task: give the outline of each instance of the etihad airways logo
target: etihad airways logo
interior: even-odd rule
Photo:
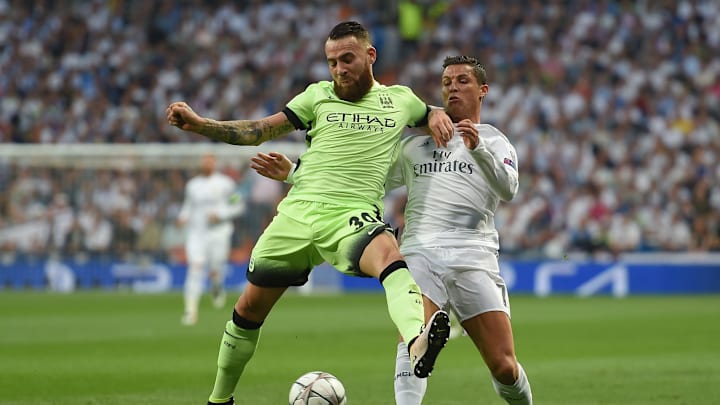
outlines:
[[[341,128],[373,131],[378,132],[383,132],[387,128],[393,128],[397,127],[397,123],[394,119],[386,117],[379,117],[371,114],[355,113],[348,113],[336,112],[334,113],[329,113],[326,118],[328,123],[337,124]]]

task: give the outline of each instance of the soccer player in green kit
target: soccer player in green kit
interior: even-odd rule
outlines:
[[[256,145],[286,135],[296,129],[307,130],[309,149],[302,155],[294,176],[294,186],[278,206],[278,213],[257,241],[252,253],[247,273],[248,284],[235,305],[232,320],[227,322],[218,354],[218,371],[208,404],[234,404],[234,392],[244,368],[256,349],[261,326],[274,305],[288,287],[304,284],[313,267],[326,261],[345,274],[378,278],[384,288],[390,316],[409,348],[414,374],[421,378],[427,377],[433,369],[436,357],[447,341],[450,328],[448,314],[442,310],[435,312],[426,325],[420,289],[410,274],[390,227],[382,222],[384,183],[405,126],[428,126],[438,146],[445,146],[453,133],[452,121],[443,110],[429,107],[405,86],[384,86],[374,80],[372,66],[377,56],[367,31],[359,22],[342,22],[333,28],[325,44],[326,57],[333,80],[314,83],[290,101],[282,112],[257,120],[217,121],[199,116],[184,102],[172,103],[167,110],[167,119],[170,124],[215,140],[238,145]]]

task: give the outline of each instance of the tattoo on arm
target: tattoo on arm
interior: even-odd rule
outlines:
[[[293,125],[288,121],[280,125],[272,125],[267,119],[257,120],[215,121],[217,120],[208,119],[200,133],[205,136],[211,139],[235,145],[259,145],[268,140],[274,139],[287,134],[294,129]]]

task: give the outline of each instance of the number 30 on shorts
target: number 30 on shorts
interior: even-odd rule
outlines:
[[[374,213],[362,212],[359,217],[357,216],[351,216],[349,220],[349,225],[357,230],[362,228],[367,223],[383,223],[380,209],[376,206]]]

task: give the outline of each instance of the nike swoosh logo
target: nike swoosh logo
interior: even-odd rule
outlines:
[[[371,236],[379,229],[383,228],[383,226],[377,226],[368,231],[368,235]]]
[[[416,294],[421,295],[421,293],[416,291],[410,290],[407,292],[410,294]]]

